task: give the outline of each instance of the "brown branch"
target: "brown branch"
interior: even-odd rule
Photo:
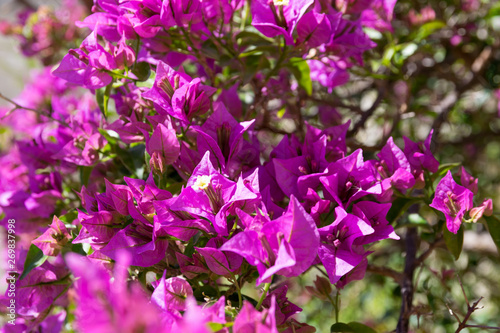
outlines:
[[[409,320],[413,310],[413,306],[412,306],[414,290],[413,282],[413,278],[415,267],[418,237],[418,233],[415,227],[409,227],[406,236],[406,251],[405,266],[401,286],[402,302],[400,315],[396,330],[397,333],[407,333],[409,330]]]
[[[460,332],[462,330],[467,327],[467,324],[466,323],[470,318],[473,312],[477,310],[478,309],[478,305],[483,298],[484,297],[480,297],[477,301],[472,304],[472,306],[468,305],[468,309],[467,313],[462,321],[459,320],[459,326],[455,332],[456,333]]]
[[[364,126],[367,120],[371,117],[382,101],[385,96],[386,90],[386,88],[384,84],[383,86],[379,87],[378,92],[377,98],[376,99],[369,109],[367,110],[362,114],[360,119],[347,134],[347,136],[352,136]]]
[[[476,328],[491,329],[495,329],[500,330],[500,327],[491,326],[481,325],[467,325],[464,327],[469,328]]]
[[[475,302],[471,305],[470,304],[460,277],[457,275],[458,280],[463,294],[467,305],[467,312],[462,321],[455,313],[454,313],[452,309],[448,307],[450,312],[458,321],[459,325],[455,333],[459,333],[461,331],[465,328],[473,328],[494,329],[500,329],[500,327],[496,327],[483,325],[473,325],[467,324],[467,322],[475,311],[483,307],[477,307],[483,298],[481,297]]]
[[[444,239],[441,237],[439,237],[436,241],[430,244],[428,249],[423,253],[416,259],[415,264],[417,266],[421,265],[430,255],[436,248],[444,244]]]
[[[21,109],[33,112],[41,116],[44,116],[54,121],[58,122],[62,125],[69,128],[70,126],[66,123],[63,121],[53,118],[50,114],[46,114],[45,112],[35,109],[22,106],[17,103],[16,102],[0,93],[0,99],[2,99],[14,105],[14,106],[15,107],[8,111],[5,115],[0,118],[0,121],[3,120],[9,116],[14,112],[19,109]]]
[[[442,103],[440,113],[434,121],[432,127],[434,130],[434,136],[438,137],[442,125],[445,121],[450,111],[452,110],[456,103],[466,91],[472,88],[477,84],[485,85],[482,75],[493,55],[492,48],[488,46],[487,45],[470,65],[470,72],[473,74],[471,79],[457,86],[454,95],[450,95],[445,98]],[[456,78],[457,83],[459,79],[460,78]]]
[[[36,10],[36,8],[33,4],[26,0],[18,0],[19,3],[24,6],[32,10]]]
[[[399,272],[396,271],[389,268],[372,265],[367,265],[367,270],[368,272],[384,276],[391,277],[396,283],[401,284],[403,280],[403,275]]]

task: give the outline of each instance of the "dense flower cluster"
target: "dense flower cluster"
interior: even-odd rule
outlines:
[[[390,32],[394,1],[371,1],[257,0],[249,2],[234,0],[146,0],[140,1],[96,0],[92,13],[76,25],[91,31],[79,46],[70,50],[52,72],[48,67],[36,75],[16,102],[22,106],[13,111],[2,110],[2,123],[11,127],[14,140],[0,158],[0,212],[5,219],[17,218],[19,242],[18,270],[24,274],[17,282],[17,330],[58,332],[67,324],[82,332],[311,332],[315,329],[291,317],[302,310],[288,300],[286,284],[268,290],[274,276],[296,277],[315,267],[326,272],[329,282],[341,290],[349,281],[363,279],[371,244],[380,240],[399,238],[387,216],[396,197],[432,201],[432,183],[448,172],[438,183],[431,206],[445,214],[447,228],[455,234],[468,213],[472,222],[491,212],[491,199],[474,208],[473,199],[478,183],[462,168],[459,186],[448,169],[440,167],[431,150],[432,131],[424,142],[415,142],[405,137],[403,150],[391,137],[377,155],[367,155],[360,149],[350,151],[346,144],[350,122],[341,123],[340,116],[332,107],[318,107],[318,121],[304,121],[296,104],[301,95],[310,95],[313,88],[329,91],[349,81],[348,69],[363,62],[363,53],[375,46],[362,27]],[[244,284],[266,285],[259,302],[241,293]],[[38,251],[41,259],[28,271],[29,251]],[[294,119],[294,130],[283,134],[279,122]],[[310,289],[322,296],[331,286]],[[41,42],[28,41],[34,54]],[[70,310],[75,323],[67,323]],[[81,14],[73,11],[70,21]]]

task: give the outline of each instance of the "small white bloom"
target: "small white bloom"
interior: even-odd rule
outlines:
[[[273,0],[274,5],[277,6],[288,6],[290,1],[291,0]]]
[[[211,176],[209,175],[202,175],[204,176],[199,176],[197,177],[195,182],[192,186],[193,189],[197,191],[206,189],[210,184],[211,180]]]

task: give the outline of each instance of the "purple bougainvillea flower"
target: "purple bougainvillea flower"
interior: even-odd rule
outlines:
[[[276,302],[275,297],[273,294],[270,308],[266,309],[261,312],[257,311],[248,301],[244,301],[243,305],[240,311],[236,317],[234,321],[233,332],[248,332],[271,333],[278,333],[275,316]]]
[[[213,225],[216,232],[223,236],[228,235],[227,216],[231,213],[238,207],[241,209],[244,207],[251,210],[260,200],[260,196],[253,189],[249,189],[241,178],[236,183],[229,180],[215,170],[210,160],[210,153],[207,152],[189,179],[185,187],[169,208],[174,211],[187,212],[196,217],[200,217],[208,219]]]
[[[411,171],[411,166],[402,150],[395,144],[392,137],[390,137],[385,145],[377,155],[381,161],[376,166],[377,170],[383,179],[387,179],[391,182],[385,188],[393,187],[403,192],[415,185],[415,180]]]
[[[472,208],[469,214],[472,220],[472,222],[476,223],[483,215],[486,216],[491,216],[493,213],[493,203],[492,199],[485,199],[480,206]]]
[[[90,28],[90,30],[95,31],[99,35],[110,41],[118,41],[121,36],[117,29],[118,21],[120,21],[120,15],[118,1],[116,0],[101,0],[95,2],[96,6],[94,13],[88,16],[82,21],[77,21],[76,26],[80,28]],[[127,38],[136,38],[135,34],[131,28],[132,34],[128,35]]]
[[[435,158],[432,153],[431,149],[431,145],[433,130],[431,130],[428,136],[424,142],[415,143],[407,137],[403,137],[405,145],[404,149],[404,153],[406,156],[411,167],[411,171],[417,183],[421,186],[425,184],[424,174],[423,170],[427,170],[433,173],[437,172],[439,167],[439,162]]]
[[[198,0],[189,1],[181,0],[170,0],[166,1],[163,1],[161,12],[161,18],[162,22],[166,27],[170,27],[176,25],[184,27],[190,27],[194,25],[196,31],[196,24],[200,22],[203,18],[202,9],[202,1]]]
[[[122,15],[132,26],[137,35],[143,38],[153,38],[162,28],[160,20],[161,2],[157,1],[144,1],[140,2],[136,1],[130,1],[128,2],[124,2],[120,7],[126,10],[126,14]]]
[[[328,89],[330,94],[336,86],[342,85],[348,82],[349,78],[349,74],[344,66],[341,61],[334,60],[327,57],[324,57],[319,60],[315,59],[307,60],[310,70],[311,80],[316,81]]]
[[[290,302],[286,296],[288,289],[288,285],[284,284],[269,293],[264,300],[262,304],[264,308],[270,308],[272,304],[273,299],[277,300],[276,301],[276,307],[275,311],[276,323],[279,326],[285,323],[286,320],[293,315],[302,311],[302,309],[296,305]]]
[[[365,221],[354,215],[346,213],[343,208],[338,207],[334,210],[337,216],[334,222],[330,225],[319,229],[322,241],[319,247],[318,255],[328,274],[332,284],[338,282],[341,278],[352,270],[361,263],[366,254],[362,247],[355,245],[356,241],[374,233],[374,229]]]
[[[155,228],[159,228],[166,234],[187,242],[196,234],[201,231],[206,234],[215,232],[210,224],[210,222],[204,219],[197,219],[187,212],[181,212],[170,209],[170,205],[177,199],[173,198],[173,199],[155,201],[154,206],[156,213],[154,217]]]
[[[128,186],[137,204],[138,213],[143,215],[154,214],[154,201],[160,200],[164,200],[172,198],[172,194],[168,190],[159,189],[156,185],[154,181],[153,175],[151,172],[146,181],[143,180],[124,177],[124,179]],[[138,216],[133,218],[144,219]],[[134,204],[132,207],[136,207]]]
[[[314,1],[312,0],[275,0],[271,1],[265,0],[257,0],[252,2],[251,8],[252,16],[252,25],[263,34],[268,37],[274,37],[279,35],[283,35],[287,44],[293,44],[293,39],[292,35],[297,24],[297,23]]]
[[[97,41],[97,34],[94,30],[82,43],[79,49],[72,49],[62,60],[58,68],[53,71],[53,75],[57,76],[77,85],[82,85],[89,89],[97,89],[106,86],[112,82],[112,77],[108,72],[118,68],[117,64],[113,55],[106,51]]]
[[[64,292],[70,282],[65,278],[69,273],[63,262],[61,257],[57,257],[56,261],[52,264],[47,261],[41,266],[35,268],[29,272],[27,276],[22,279],[17,281],[16,286],[16,313],[22,316],[35,317],[49,308],[55,302],[59,299],[63,300]]]
[[[171,102],[174,92],[179,86],[184,85],[191,81],[191,78],[185,73],[175,71],[174,69],[161,61],[157,65],[155,81],[152,87],[147,92],[142,93],[142,97],[153,102],[159,114],[169,114],[173,112],[171,109]]]
[[[309,268],[316,257],[319,243],[319,235],[314,221],[305,211],[296,198],[292,194],[287,211],[276,220],[264,222],[260,230],[246,230],[234,236],[219,249],[223,251],[233,252],[242,256],[252,265],[257,267],[259,273],[258,284],[269,281],[272,275],[277,274],[289,277],[299,275]]]
[[[218,249],[227,241],[225,238],[219,236],[209,240],[204,248],[200,248],[196,247],[197,252],[204,258],[209,270],[218,275],[229,277],[241,266],[243,259],[240,255],[234,253],[228,252],[223,252]]]
[[[134,222],[117,232],[104,248],[99,251],[114,260],[116,260],[121,251],[129,253],[132,259],[131,264],[132,266],[148,267],[156,264],[164,258],[168,245],[168,240],[163,238],[158,237],[157,232],[154,233],[153,226],[144,224],[135,220]]]
[[[388,238],[398,240],[400,237],[394,232],[394,228],[389,223],[386,218],[387,215],[391,207],[391,203],[381,204],[370,201],[360,201],[353,205],[352,213],[370,224],[374,231],[373,233],[365,236],[362,239],[356,240],[355,244],[367,244]]]
[[[165,311],[186,311],[186,299],[193,296],[193,290],[186,280],[176,277],[165,279],[166,272],[165,270],[161,279],[153,283],[155,289],[151,297],[151,302]]]
[[[221,324],[221,326],[226,323],[225,307],[225,297],[221,296],[212,306],[198,306],[196,300],[192,297],[188,297],[186,301],[187,309],[183,314],[182,318],[178,318],[172,327],[171,332],[182,333],[210,333],[214,331],[210,327],[210,323]],[[216,331],[222,333],[227,333],[229,332],[227,328],[221,328],[223,329]],[[244,330],[239,332],[245,332]]]
[[[393,31],[391,23],[392,20],[394,7],[397,1],[398,0],[374,0],[370,2],[370,7],[364,9],[361,13],[360,21],[363,25],[381,31]]]
[[[150,164],[151,170],[158,174],[163,174],[165,171],[167,166],[173,164],[178,158],[180,151],[180,145],[174,129],[168,128],[162,124],[158,124],[150,138],[146,136],[146,151],[151,155]]]
[[[233,160],[241,150],[251,148],[251,144],[243,139],[243,135],[253,124],[255,120],[238,123],[233,117],[222,103],[215,103],[214,108],[214,112],[197,131],[198,135],[197,141],[198,143],[198,151],[202,154],[210,150],[211,154],[212,163],[224,171],[230,167],[230,163],[235,164]],[[258,150],[254,155],[258,158]],[[254,164],[255,167],[259,162],[258,160]],[[239,171],[240,167],[236,167],[235,169]]]
[[[273,161],[275,169],[276,181],[282,190],[287,196],[294,195],[302,199],[309,187],[315,187],[311,183],[318,179],[328,164],[324,157],[326,148],[327,139],[326,135],[322,135],[317,141],[307,142],[300,148],[302,155],[288,159],[284,159],[274,158]]]
[[[469,174],[463,166],[461,166],[460,169],[460,179],[461,185],[465,187],[471,191],[475,194],[477,194],[478,188],[478,179]]]
[[[325,45],[326,50],[343,61],[335,60],[332,62],[342,64],[343,68],[345,69],[351,66],[352,62],[351,58],[358,63],[362,64],[363,60],[362,56],[364,52],[375,47],[376,45],[364,32],[361,24],[359,20],[355,21],[351,21],[343,18],[340,14],[331,9],[328,18],[330,19],[332,26],[332,32],[333,36],[331,41]]]
[[[66,262],[77,279],[75,283],[76,288],[77,303],[75,325],[78,330],[84,332],[130,332],[134,331],[149,332],[171,332],[166,322],[165,316],[161,316],[156,307],[151,305],[144,292],[138,284],[132,284],[129,288],[126,281],[128,261],[123,255],[120,256],[113,275],[113,280],[108,272],[91,262],[86,258],[70,252],[66,257]]]
[[[313,10],[302,16],[302,18],[298,21],[297,28],[297,32],[298,36],[297,43],[306,45],[311,48],[317,47],[321,45],[329,42],[332,36],[331,27],[331,21],[327,18],[327,14],[323,13],[319,13]]]
[[[211,272],[207,268],[203,263],[203,260],[200,254],[194,253],[191,258],[176,251],[175,256],[179,264],[181,273],[187,278],[190,279],[196,278],[200,274],[208,274]]]
[[[449,231],[456,234],[460,227],[464,214],[473,208],[473,192],[466,188],[457,184],[453,179],[451,172],[449,170],[446,175],[439,183],[436,189],[435,196],[430,206],[431,207],[442,212],[445,216],[446,220],[446,224]]]
[[[31,242],[36,246],[41,249],[44,254],[50,256],[57,256],[61,250],[64,245],[72,238],[65,226],[64,223],[55,216],[54,216],[52,224],[49,227],[43,234]]]
[[[242,102],[238,96],[238,92],[239,84],[237,83],[226,90],[224,89],[217,98],[217,102],[223,103],[226,108],[234,118],[239,119],[242,115],[243,109]]]
[[[115,61],[118,68],[123,69],[126,67],[131,67],[136,60],[136,56],[134,51],[126,42],[125,36],[123,36],[118,43],[117,47],[112,48]]]
[[[294,147],[289,147],[289,139],[285,137],[271,154],[276,153],[272,160],[276,182],[284,193],[288,196],[292,194],[296,196],[300,199],[304,199],[310,187],[315,190],[320,184],[320,177],[325,176],[325,171],[330,162],[336,161],[344,156],[346,152],[345,136],[350,123],[348,122],[342,125],[331,127],[321,131],[306,123],[307,131],[303,144],[297,144],[293,141]],[[276,152],[281,151],[281,155],[288,158],[282,158]],[[291,140],[297,140],[293,136]]]
[[[363,158],[362,151],[359,149],[348,156],[330,164],[325,176],[318,178],[326,191],[324,191],[325,199],[337,202],[341,206],[346,208],[354,201],[364,196],[371,194],[377,195],[382,193],[382,187],[375,177],[373,168],[370,163],[370,161],[364,162]]]
[[[151,89],[142,94],[143,98],[150,100],[157,106],[157,111],[161,114],[168,114],[186,124],[195,116],[201,115],[207,112],[210,107],[210,97],[215,93],[216,89],[208,86],[202,85],[199,78],[193,79],[186,74],[176,71],[161,61],[157,65],[157,72],[154,85]]]

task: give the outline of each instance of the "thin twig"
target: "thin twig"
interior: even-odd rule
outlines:
[[[464,327],[469,328],[476,328],[491,329],[495,329],[500,330],[500,327],[491,326],[481,325],[467,325]]]
[[[347,137],[348,136],[351,136],[355,134],[358,130],[362,128],[370,116],[373,114],[380,104],[385,96],[386,90],[386,86],[382,86],[378,89],[378,93],[377,97],[374,102],[369,109],[364,112],[361,116],[361,118],[348,133]]]
[[[391,277],[396,283],[401,284],[403,280],[403,275],[399,272],[396,271],[389,268],[377,266],[369,264],[366,269],[368,272],[384,276]]]
[[[461,289],[465,299],[467,306],[470,307],[470,305],[469,301],[465,292],[465,290],[459,275],[457,273],[457,278],[459,282]]]
[[[0,99],[2,99],[14,105],[14,108],[13,108],[6,113],[1,119],[0,117],[0,121],[3,120],[9,116],[14,112],[19,109],[21,109],[33,112],[41,116],[47,117],[48,118],[59,123],[64,126],[70,128],[68,124],[63,121],[54,118],[42,111],[35,109],[22,106],[17,103],[11,99],[0,93]]]
[[[456,333],[460,332],[462,330],[467,327],[467,322],[470,318],[473,312],[477,310],[478,309],[478,305],[483,298],[484,297],[480,297],[477,301],[472,304],[472,306],[468,306],[468,310],[467,313],[462,321],[459,320],[459,326],[455,332]]]
[[[444,244],[444,239],[441,237],[439,237],[436,241],[430,244],[428,249],[423,253],[416,259],[415,264],[417,266],[421,265],[430,255],[434,250],[435,249],[443,244]]]

